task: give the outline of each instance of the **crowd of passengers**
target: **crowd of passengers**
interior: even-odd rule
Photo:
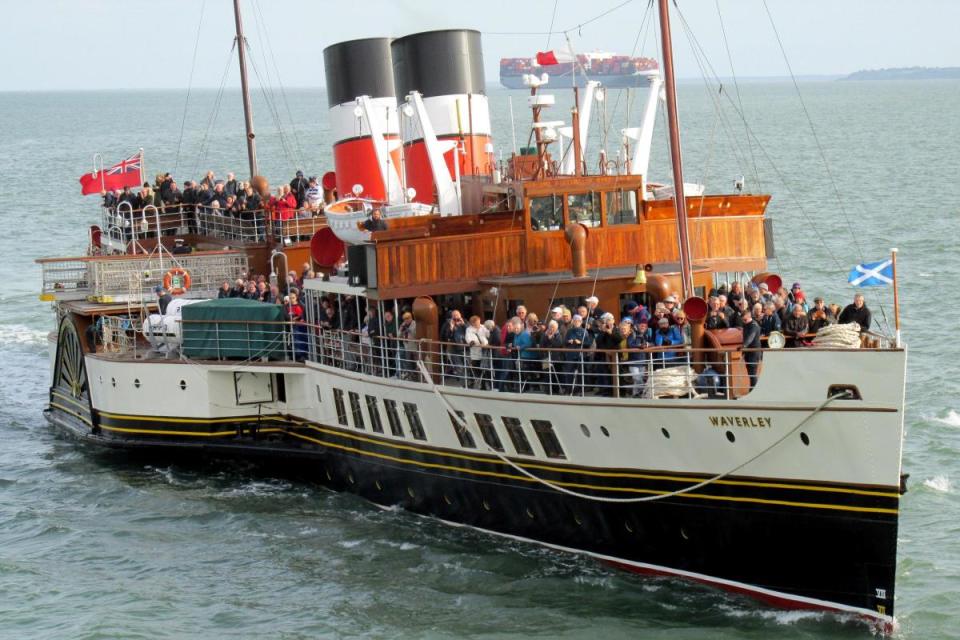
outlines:
[[[101,192],[104,207],[123,214],[142,210],[148,206],[155,206],[162,214],[171,212],[188,214],[198,212],[226,216],[247,221],[277,220],[284,221],[299,217],[312,217],[321,213],[324,205],[324,191],[316,176],[305,177],[303,172],[298,170],[291,182],[276,188],[275,194],[266,199],[256,192],[251,183],[237,180],[234,173],[228,173],[225,178],[218,178],[213,171],[208,171],[200,181],[186,180],[181,188],[170,173],[157,174],[153,184],[146,182],[136,191],[129,187],[119,190]]]
[[[512,317],[501,326],[475,315],[467,317],[457,308],[441,313],[439,374],[442,382],[501,391],[549,390],[555,394],[587,389],[601,395],[612,395],[615,386],[619,395],[640,395],[652,370],[690,363],[691,327],[676,295],[670,295],[650,309],[634,301],[625,302],[618,317],[600,307],[600,300],[592,295],[574,309],[559,305],[543,320],[520,304],[514,309]],[[744,359],[752,388],[756,383],[760,352],[768,335],[779,331],[792,349],[807,346],[819,330],[830,324],[855,322],[865,331],[871,326],[871,313],[859,293],[843,310],[817,296],[811,305],[799,282],[773,293],[766,284],[744,286],[736,283],[710,292],[705,328],[713,330],[736,328],[743,332]],[[352,295],[338,301],[322,298],[318,333],[332,363],[354,369],[367,368],[377,375],[419,380],[416,360],[420,357],[414,318],[409,307],[380,311],[372,304],[360,312]],[[717,393],[722,383],[706,371],[706,381]],[[335,340],[323,342],[324,330]],[[343,340],[349,341],[350,348],[344,349]]]

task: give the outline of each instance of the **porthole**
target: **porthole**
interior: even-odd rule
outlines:
[[[330,469],[325,469],[325,474],[328,481],[332,481],[332,476],[329,470]]]
[[[669,432],[665,427],[661,427],[661,432],[664,437],[668,439],[671,437]]]
[[[179,386],[181,389],[182,390],[186,390],[187,386],[187,384],[185,380],[181,380],[180,379]]]
[[[139,379],[137,379],[139,378],[135,379],[133,383],[135,387],[135,388],[139,388],[141,385],[141,383]]]
[[[625,528],[628,532],[632,533],[635,531],[634,530],[630,524],[629,522],[625,521],[624,524]]]
[[[452,505],[452,501],[450,497],[449,496],[445,494],[443,497],[444,500],[447,505]]]
[[[578,526],[582,526],[582,521],[578,514],[574,514],[573,518],[575,522]]]
[[[415,492],[414,491],[411,487],[408,487],[407,490],[408,495],[412,498],[415,498],[416,496]]]
[[[491,506],[487,500],[483,500],[482,503],[483,508],[487,511],[491,511]]]
[[[810,438],[809,437],[805,432],[801,432],[800,437],[800,438],[802,442],[805,446],[809,446],[810,442]]]
[[[101,385],[103,383],[103,379],[102,376],[98,376],[98,380]]]
[[[680,528],[680,533],[681,537],[685,540],[689,540],[689,537],[687,533],[683,527]]]
[[[354,478],[352,474],[353,473],[348,472],[347,477],[347,479],[350,484],[354,484]]]
[[[606,427],[601,425],[600,428],[602,434],[606,437],[610,437],[610,433]]]
[[[580,426],[581,430],[584,435],[584,436],[589,438],[591,436],[589,428],[585,424],[581,424]]]
[[[526,510],[526,514],[528,518],[532,520],[535,517],[532,511],[528,508]]]
[[[728,430],[726,433],[726,437],[728,441],[732,443],[735,442],[736,438],[733,432]]]
[[[377,479],[375,482],[375,486],[377,490],[382,490],[382,486],[380,482]]]
[[[116,387],[116,380],[115,378],[111,378],[111,383],[113,387]]]

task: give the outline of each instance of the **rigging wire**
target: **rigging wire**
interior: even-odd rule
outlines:
[[[264,79],[260,72],[253,55],[251,54],[250,59],[252,68],[259,83],[262,96],[269,112],[277,129],[284,155],[289,163],[296,165],[296,160],[283,131],[279,114],[269,95]]]
[[[220,84],[206,129],[199,148],[197,160],[192,174],[197,176],[202,162],[206,159],[209,148],[208,142],[219,113],[222,101],[225,86],[232,60],[232,56],[237,43],[234,38],[230,48],[221,78]]]
[[[548,31],[483,31],[484,35],[505,36],[549,36],[559,34],[565,34],[573,32],[579,32],[582,27],[586,26],[602,18],[635,1],[636,0],[625,0],[578,24],[576,24],[566,29],[557,30],[552,28]]]
[[[201,7],[191,65],[183,113],[180,130],[173,174],[175,176],[177,175],[184,132],[195,69],[200,38],[202,29],[206,0],[203,0]]]
[[[720,0],[715,0],[716,7],[723,41],[727,56],[738,104],[741,113],[745,113],[744,107],[730,48],[720,7]],[[749,135],[747,135],[747,145],[751,161],[758,190],[762,191],[761,183],[755,155]],[[745,126],[746,125],[745,118],[743,120]]]
[[[550,51],[550,43],[555,23],[559,1],[560,0],[554,0],[554,5],[550,25],[546,40],[545,51]]]
[[[260,24],[257,32],[262,33],[262,38],[266,43],[266,48],[270,56],[286,113],[290,123],[290,127],[293,133],[293,140],[297,153],[297,159],[299,163],[298,169],[305,169],[304,162],[304,155],[300,140],[284,86],[272,47],[272,42],[266,27],[266,21],[263,17],[258,0],[252,0],[255,11],[255,15],[259,16]]]

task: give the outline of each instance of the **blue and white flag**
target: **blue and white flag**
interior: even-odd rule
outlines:
[[[892,259],[885,260],[871,263],[860,264],[854,267],[851,271],[848,278],[848,283],[853,286],[858,287],[885,286],[893,284],[893,266]]]

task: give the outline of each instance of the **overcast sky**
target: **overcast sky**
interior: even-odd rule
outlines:
[[[116,89],[123,88],[182,88],[188,85],[198,28],[200,33],[193,87],[219,87],[234,32],[232,0],[0,0],[3,18],[0,24],[0,90]],[[323,86],[322,49],[331,43],[360,37],[398,36],[429,29],[464,27],[482,31],[488,82],[495,82],[500,57],[527,56],[545,48],[555,0],[241,0],[248,39],[261,68],[276,61],[284,86]],[[864,68],[912,66],[960,66],[960,0],[766,0],[794,71],[798,75],[840,75]],[[721,76],[730,73],[716,6],[723,17],[735,71],[741,77],[783,76],[788,74],[762,0],[679,0],[678,4],[695,37]],[[577,51],[600,50],[631,53],[648,9],[648,0],[635,0],[570,34]],[[569,29],[619,4],[622,0],[558,0],[554,29]],[[673,14],[678,76],[696,78],[700,74],[679,15]],[[658,57],[653,39],[640,35],[637,53]],[[228,69],[227,86],[239,84],[235,62]],[[563,35],[551,36],[551,48],[563,45]]]

